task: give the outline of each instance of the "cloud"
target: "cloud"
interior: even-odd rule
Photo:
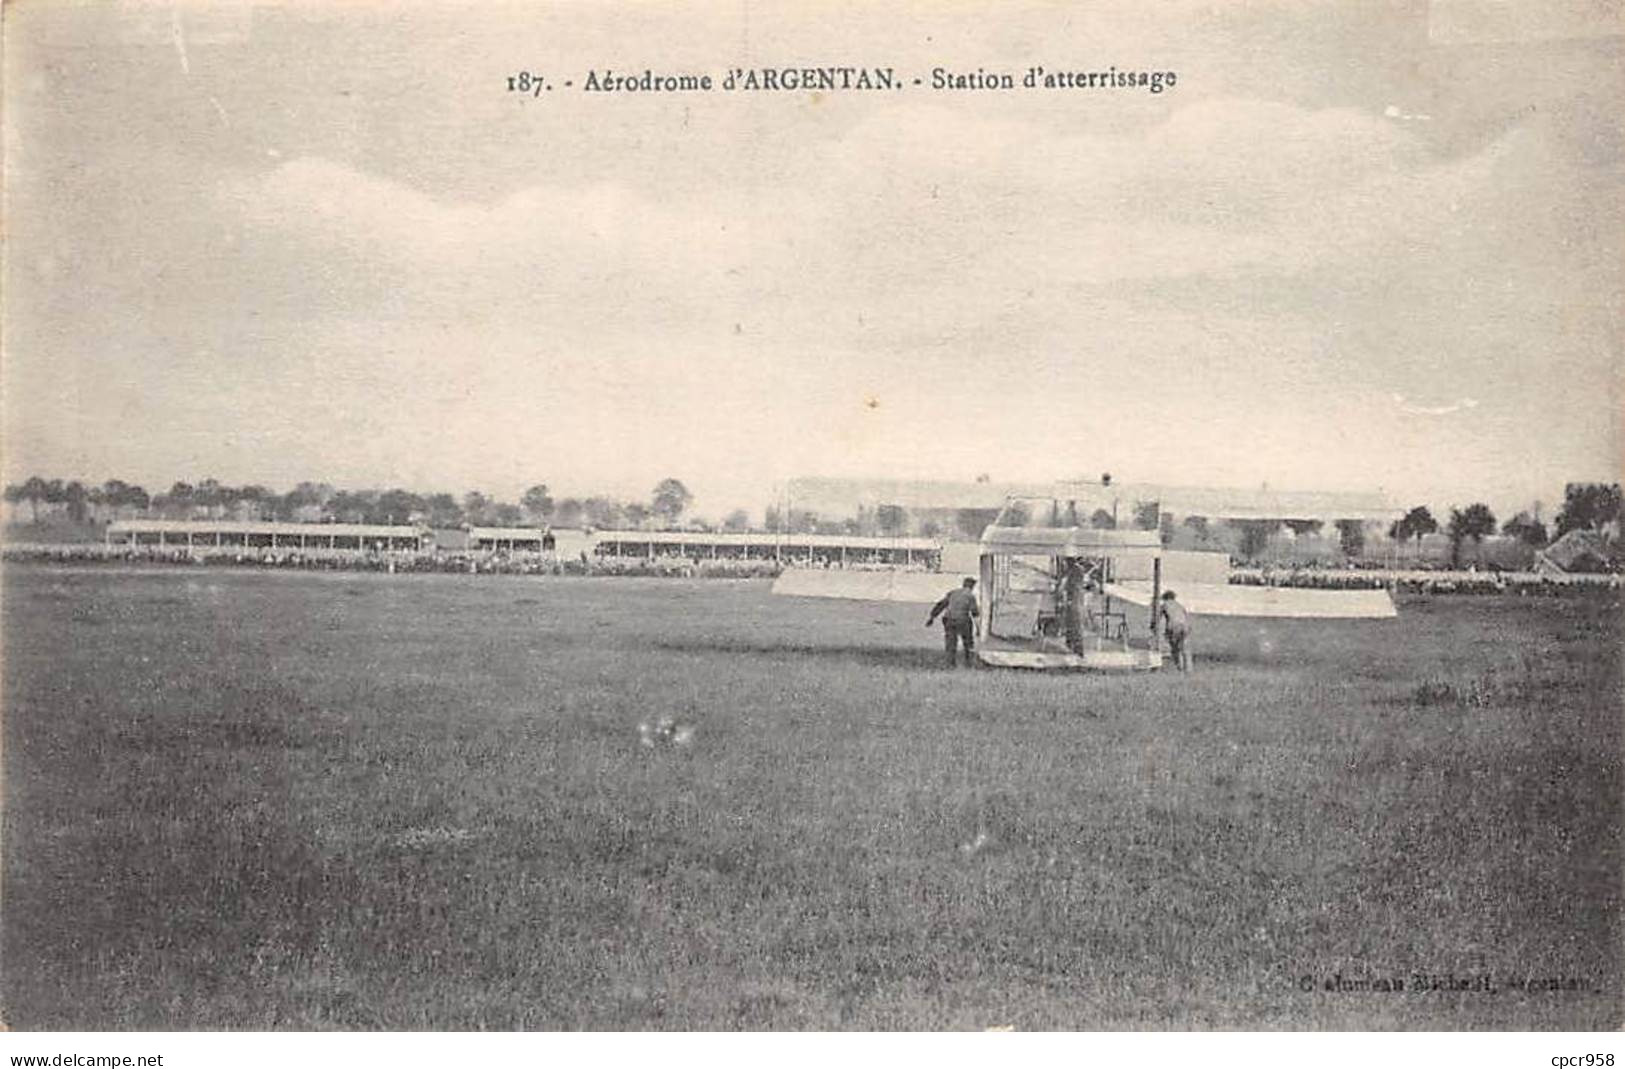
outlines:
[[[803,131],[804,140],[767,137],[731,160],[671,155],[665,186],[599,169],[593,181],[536,181],[473,200],[307,154],[222,183],[212,206],[222,231],[240,236],[206,305],[226,323],[216,343],[237,369],[199,393],[197,421],[299,388],[301,419],[332,430],[332,447],[405,479],[440,482],[482,465],[521,484],[539,456],[555,471],[722,470],[758,484],[792,472],[881,470],[940,475],[971,467],[1034,471],[1064,456],[1113,454],[1150,419],[1202,426],[1203,460],[1169,441],[1136,444],[1137,463],[1161,477],[1221,480],[1264,450],[1278,479],[1312,483],[1316,465],[1346,485],[1381,467],[1353,447],[1379,432],[1423,449],[1401,420],[1447,405],[1390,402],[1391,396],[1459,397],[1462,380],[1500,414],[1536,408],[1549,421],[1561,403],[1497,354],[1529,343],[1532,308],[1589,255],[1581,238],[1554,256],[1526,215],[1562,224],[1583,182],[1553,167],[1540,131],[1518,130],[1460,158],[1441,157],[1402,126],[1374,114],[1228,99],[1190,103],[1139,129],[1054,135],[1045,117],[903,103]],[[403,428],[429,428],[453,444],[501,439],[500,462],[458,445],[402,462],[388,442]],[[982,393],[996,396],[973,436],[944,443],[938,421]],[[1026,432],[1048,426],[1051,458]],[[1567,355],[1577,374],[1590,358]]]
[[[1451,415],[1478,407],[1479,402],[1475,399],[1465,397],[1453,403],[1442,405],[1421,405],[1408,400],[1404,395],[1396,393],[1391,396],[1395,406],[1405,414],[1432,417]]]
[[[1517,133],[1462,159],[1437,159],[1402,126],[1360,111],[1228,99],[1201,101],[1172,111],[1163,122],[1120,135],[1046,136],[1043,117],[984,116],[934,105],[897,104],[793,149],[780,142],[702,182],[695,160],[674,159],[670,187],[652,194],[643,182],[530,185],[484,203],[441,199],[334,162],[301,157],[227,189],[225,200],[267,243],[293,242],[332,267],[327,285],[360,285],[355,311],[364,317],[369,286],[389,314],[527,324],[591,342],[608,332],[650,330],[705,334],[731,328],[853,345],[929,345],[951,337],[976,338],[993,325],[1071,323],[1091,295],[1191,278],[1206,284],[1266,280],[1321,286],[1338,274],[1358,286],[1410,273],[1424,286],[1505,261],[1504,234],[1518,227],[1504,187],[1520,182],[1519,198],[1541,194],[1528,157],[1547,158],[1546,146],[1521,146]],[[782,180],[764,190],[760,173]]]

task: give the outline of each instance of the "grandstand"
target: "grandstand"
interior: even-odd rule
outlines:
[[[359,552],[378,551],[420,551],[433,548],[431,532],[411,525],[385,525],[266,522],[222,520],[117,520],[108,525],[104,540],[108,546],[141,546],[179,548],[225,548],[236,547],[269,549],[330,550]]]
[[[939,540],[919,537],[872,537],[849,535],[684,532],[602,531],[594,535],[594,553],[600,557],[643,558],[675,557],[696,560],[768,560],[821,567],[910,567],[933,571],[939,570],[943,545]]]
[[[492,527],[476,527],[469,528],[468,543],[470,548],[484,552],[535,553],[554,552],[557,541],[551,531],[532,528]]]

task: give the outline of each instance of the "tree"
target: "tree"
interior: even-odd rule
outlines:
[[[376,491],[337,491],[328,501],[325,507],[337,521],[348,523],[369,523],[377,498]]]
[[[99,489],[99,504],[116,516],[119,509],[127,503],[130,487],[120,479],[108,479]]]
[[[1286,520],[1285,525],[1299,538],[1318,534],[1323,528],[1324,522],[1320,520]]]
[[[1159,534],[1162,545],[1166,548],[1172,545],[1176,529],[1175,515],[1170,512],[1162,512],[1159,517]]]
[[[520,504],[532,522],[544,522],[553,514],[554,502],[546,484],[536,484],[525,490],[520,500]]]
[[[1277,520],[1233,520],[1228,523],[1240,532],[1240,544],[1237,550],[1243,559],[1252,560],[1261,556],[1268,547],[1273,536],[1281,524]]]
[[[631,502],[624,505],[624,513],[627,525],[634,529],[643,529],[653,513],[650,507],[640,502]]]
[[[1402,543],[1415,539],[1420,547],[1421,540],[1427,535],[1434,533],[1438,530],[1438,524],[1426,506],[1415,506],[1406,515],[1392,525],[1389,530],[1389,537],[1397,542]]]
[[[210,518],[214,518],[227,501],[230,489],[221,484],[218,480],[211,477],[203,479],[194,489],[192,496],[193,503],[203,508]]]
[[[1501,527],[1501,534],[1513,537],[1523,544],[1537,549],[1546,545],[1548,541],[1548,533],[1545,524],[1537,520],[1527,511],[1521,511],[1512,518],[1504,522]]]
[[[77,479],[67,483],[64,488],[64,499],[70,519],[76,523],[83,523],[87,517],[87,503],[88,495],[85,487]]]
[[[268,511],[274,506],[276,495],[267,488],[259,485],[249,485],[238,490],[237,497],[239,508],[245,505],[252,514],[250,518],[257,521],[265,518]]]
[[[289,520],[297,519],[302,509],[315,508],[329,509],[336,492],[333,487],[327,484],[302,481],[291,490],[273,500],[273,511],[278,518]]]
[[[189,483],[177,480],[163,497],[161,507],[165,509],[174,509],[184,513],[190,513],[194,502],[194,487]]]
[[[1182,524],[1193,532],[1200,542],[1206,542],[1210,534],[1210,525],[1207,517],[1198,515],[1186,516]]]
[[[524,514],[520,507],[508,502],[498,502],[489,510],[497,526],[517,527],[523,522]]]
[[[469,491],[463,497],[462,504],[467,522],[474,524],[485,524],[488,520],[487,514],[492,504],[491,499],[481,491]]]
[[[908,518],[907,510],[900,506],[893,504],[886,504],[878,507],[876,511],[876,521],[881,534],[891,536],[901,535],[907,528]]]
[[[38,522],[38,506],[40,502],[48,500],[51,494],[50,484],[43,478],[38,476],[32,476],[24,482],[22,489],[22,497],[30,503],[33,521]]]
[[[675,525],[680,516],[692,504],[693,496],[682,482],[674,478],[665,478],[655,487],[652,496],[652,510],[666,525]]]
[[[920,533],[923,537],[930,538],[939,538],[943,532],[940,523],[934,520],[927,520],[920,526]]]
[[[1345,557],[1357,559],[1365,550],[1365,530],[1363,521],[1345,519],[1336,521],[1336,528],[1338,532],[1340,548]]]
[[[743,509],[735,509],[727,515],[723,522],[724,530],[735,532],[742,532],[749,529],[749,514]]]
[[[137,484],[131,484],[125,487],[122,496],[122,502],[115,502],[115,504],[121,503],[144,512],[151,506],[151,500],[149,494],[143,487]]]
[[[583,513],[588,524],[596,528],[605,529],[613,529],[621,527],[624,522],[624,510],[620,504],[606,497],[596,496],[586,499],[582,504]]]
[[[553,522],[562,527],[573,528],[582,526],[584,518],[583,503],[571,496],[557,501],[553,515]]]
[[[1563,507],[1555,521],[1557,535],[1561,537],[1573,530],[1585,530],[1600,531],[1604,526],[1619,521],[1622,501],[1620,484],[1584,483],[1570,483],[1565,488],[1565,499]]]
[[[1112,513],[1103,508],[1097,508],[1091,516],[1091,526],[1097,529],[1115,529],[1116,521]]]
[[[985,529],[997,519],[999,509],[990,509],[961,508],[955,511],[954,524],[955,533],[966,539],[975,540],[980,538]]]
[[[48,498],[50,493],[50,487],[46,480],[38,476],[30,476],[21,486],[16,488],[14,500],[24,500],[29,502],[32,522],[38,523],[38,507],[40,503]]]
[[[1145,531],[1158,530],[1160,522],[1160,503],[1155,501],[1148,502],[1137,502],[1134,508],[1134,525],[1136,529]]]
[[[1471,538],[1481,560],[1481,544],[1484,537],[1494,533],[1496,526],[1495,517],[1488,507],[1480,503],[1476,503],[1463,510],[1452,508],[1447,528],[1452,548],[1452,567],[1459,566],[1460,547],[1463,540]]]
[[[785,526],[782,512],[778,506],[769,505],[764,512],[764,527],[768,532],[778,533],[782,532]]]
[[[405,524],[426,511],[424,501],[419,495],[400,488],[393,488],[379,495],[371,510],[373,522],[392,524]]]
[[[423,504],[430,526],[438,528],[454,528],[464,522],[464,513],[454,497],[450,493],[440,492],[429,495],[424,499]]]

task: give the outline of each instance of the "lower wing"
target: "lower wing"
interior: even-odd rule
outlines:
[[[778,595],[911,603],[933,605],[954,585],[954,576],[937,573],[845,570],[806,568],[786,568],[774,583],[772,593]]]
[[[1334,590],[1181,583],[1177,588],[1178,601],[1191,613],[1198,616],[1352,619],[1380,619],[1397,617],[1397,611],[1387,590]],[[1143,582],[1123,582],[1106,585],[1106,593],[1134,604],[1149,606],[1152,600],[1151,584]]]

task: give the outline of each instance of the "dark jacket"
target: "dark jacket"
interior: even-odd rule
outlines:
[[[961,586],[949,592],[933,606],[927,623],[934,621],[940,613],[946,623],[965,624],[975,617],[979,617],[979,608],[975,592]]]

